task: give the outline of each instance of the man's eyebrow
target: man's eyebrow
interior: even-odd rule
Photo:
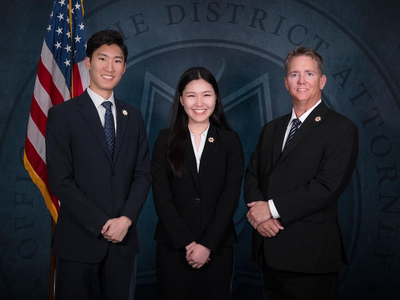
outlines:
[[[308,70],[304,70],[304,72],[313,72],[314,73],[318,71],[311,69],[306,69]],[[296,73],[300,73],[300,71],[298,70],[292,70],[294,71],[290,71],[288,74]]]
[[[103,53],[99,53],[96,55],[101,56],[109,57],[107,54]],[[118,55],[113,57],[111,58],[118,58],[123,59],[123,56]]]

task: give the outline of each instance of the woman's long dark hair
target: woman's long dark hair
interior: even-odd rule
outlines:
[[[229,130],[231,129],[226,119],[223,109],[216,79],[210,71],[202,67],[193,67],[184,72],[179,81],[176,89],[171,112],[170,126],[165,139],[166,161],[175,177],[181,177],[185,170],[186,172],[185,157],[185,147],[188,137],[189,139],[188,117],[180,101],[180,97],[187,84],[192,81],[202,79],[211,84],[217,97],[215,107],[209,119],[212,124],[220,128]]]

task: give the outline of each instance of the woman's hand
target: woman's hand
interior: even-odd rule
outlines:
[[[201,268],[202,266],[210,261],[209,255],[210,255],[211,250],[199,244],[191,245],[194,243],[192,243],[185,247],[188,248],[186,254],[186,259],[188,262],[188,264],[197,269]],[[190,247],[188,246],[193,245]]]

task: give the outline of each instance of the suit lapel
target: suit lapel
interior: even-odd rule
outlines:
[[[210,122],[210,128],[209,128],[205,143],[204,149],[201,157],[199,177],[199,182],[200,186],[201,186],[204,180],[212,155],[212,153],[215,147],[218,137],[216,127],[212,124]]]
[[[199,176],[197,170],[197,164],[195,155],[190,135],[190,132],[187,140],[186,143],[185,153],[186,161],[194,183],[198,193],[199,193],[200,189],[199,188]]]
[[[115,99],[116,108],[117,130],[115,146],[114,153],[114,163],[115,163],[118,157],[119,151],[120,151],[125,132],[128,121],[129,116],[128,112],[124,108],[125,104],[119,100]]]
[[[328,112],[328,108],[322,101],[310,114],[305,121],[298,130],[291,141],[282,154],[280,158],[280,161],[287,157],[290,153],[294,149],[301,143],[303,139],[309,135],[311,131],[312,131],[323,122]]]
[[[273,165],[278,161],[281,156],[282,152],[282,147],[284,138],[288,124],[289,121],[291,116],[291,112],[290,114],[283,116],[276,126],[273,143],[273,158],[272,156]]]
[[[96,108],[93,103],[93,102],[87,92],[85,91],[79,98],[78,102],[80,106],[79,109],[82,114],[86,120],[89,126],[93,132],[102,148],[109,159],[111,160],[111,156],[108,145],[105,135],[103,127],[100,120],[99,115]]]

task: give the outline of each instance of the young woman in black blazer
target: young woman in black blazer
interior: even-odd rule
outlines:
[[[231,130],[226,120],[216,80],[209,70],[197,66],[188,70],[182,75],[177,87],[172,108],[170,127],[161,131],[155,145],[152,158],[153,191],[154,203],[159,219],[155,234],[157,243],[156,260],[158,295],[159,299],[187,300],[204,299],[230,299],[234,260],[234,251],[233,246],[237,241],[233,220],[239,200],[244,170],[244,160],[242,147],[237,133]]]

